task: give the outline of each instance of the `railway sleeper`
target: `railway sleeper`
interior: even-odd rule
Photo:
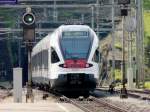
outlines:
[[[87,101],[93,101],[93,97],[91,96],[90,95],[87,99]]]
[[[78,100],[81,101],[85,100],[84,99],[84,97],[83,96],[79,96]]]
[[[47,93],[42,95],[44,96],[42,97],[44,101],[45,100],[47,99],[49,95]]]
[[[62,102],[68,102],[68,99],[64,96],[62,96],[58,99]]]

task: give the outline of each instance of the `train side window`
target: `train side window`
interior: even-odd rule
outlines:
[[[98,63],[100,61],[100,57],[99,50],[97,49],[94,54],[93,59],[93,61]]]
[[[51,49],[51,61],[52,63],[56,63],[60,61],[60,60],[56,52],[52,47]]]
[[[48,69],[48,50],[44,50],[43,55],[45,56],[43,57],[44,63],[44,68],[47,69]]]

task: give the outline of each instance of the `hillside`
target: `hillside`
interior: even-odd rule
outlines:
[[[149,45],[150,43],[150,11],[144,11],[144,29],[145,37],[145,41],[144,41],[146,45]]]
[[[147,10],[149,10],[150,8],[150,0],[143,0],[144,9]]]
[[[145,64],[146,64],[148,68],[150,68],[150,57],[149,59],[150,55],[150,0],[144,0],[144,5],[143,3],[144,7],[144,37],[145,51]],[[148,70],[145,71],[150,73],[150,69],[146,69]]]

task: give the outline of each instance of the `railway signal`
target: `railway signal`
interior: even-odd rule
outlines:
[[[125,17],[128,16],[128,11],[125,7],[127,6],[125,5],[130,3],[130,0],[118,0],[118,4],[122,4],[123,5],[123,9],[121,9],[121,16],[124,18],[122,19],[123,23],[122,21],[123,26],[122,30],[123,30],[122,45],[122,85],[120,97],[123,98],[128,98],[128,95],[127,90],[125,84],[126,83],[125,76],[125,29],[124,31],[125,26],[123,25],[125,25],[124,20],[125,22]]]
[[[35,15],[32,13],[30,8],[28,8],[27,7],[26,12],[23,16],[22,18],[23,24],[23,40],[28,43],[31,42],[29,43],[34,42],[35,38]]]
[[[23,15],[23,20],[24,24],[28,26],[29,27],[33,26],[33,25],[35,22],[35,17],[33,13],[28,13],[28,12]]]
[[[24,14],[22,18],[23,24],[23,39],[27,47],[28,53],[28,79],[27,88],[26,101],[26,103],[29,97],[33,103],[33,97],[34,99],[32,91],[32,71],[31,64],[32,66],[31,55],[32,49],[35,39],[35,16],[31,10],[31,9],[29,6],[27,9],[26,7],[26,12]]]

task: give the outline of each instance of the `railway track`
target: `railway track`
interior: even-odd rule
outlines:
[[[137,90],[130,90],[128,91],[133,92],[145,94],[150,94],[150,90],[146,89],[145,89],[141,91]]]
[[[146,90],[142,91],[130,90],[128,91],[128,95],[132,97],[137,98],[144,100],[150,100],[150,91]]]
[[[128,90],[127,93],[128,91],[128,95],[129,97],[138,98],[144,100],[150,100],[150,90],[142,90],[144,91],[138,90]],[[114,94],[111,95],[119,94],[118,95],[119,97],[120,94],[120,90],[116,90],[115,89]],[[102,91],[108,93],[109,93],[108,90],[101,89],[97,89],[98,91]]]
[[[52,92],[44,92],[50,96],[52,96],[56,98],[59,103],[63,102],[66,103],[70,103],[74,105],[79,108],[85,112],[129,112],[127,111],[122,107],[120,106],[115,106],[112,101],[111,103],[110,101],[103,98],[97,98],[94,96],[90,96],[86,98],[85,98],[82,96],[75,98],[73,98],[69,96],[69,97],[62,94],[58,92],[50,91]]]
[[[108,100],[107,100],[103,98],[98,98],[91,96],[87,98],[82,97],[82,96],[78,98],[69,98],[65,96],[62,96],[60,99],[66,103],[70,103],[74,105],[79,108],[85,112],[129,112],[123,108],[124,107],[114,105],[113,103]]]
[[[79,100],[70,100],[70,103],[74,104],[76,106],[86,112],[127,112],[127,111],[120,107],[118,107],[104,99],[103,98],[99,99],[95,98],[96,97],[92,97],[88,100],[86,99],[81,101]]]
[[[150,91],[148,90],[138,91],[140,90],[128,90],[128,97],[130,98],[126,99],[114,100],[110,100],[110,102],[112,101],[114,105],[121,106],[123,106],[124,110],[128,110],[128,112],[150,112],[150,109],[148,105],[150,104],[150,93],[149,93]],[[117,90],[113,93],[115,94],[111,94],[107,91],[109,90],[104,89],[106,90],[101,89],[97,89],[97,91],[101,91],[107,95],[105,97],[107,98],[108,96],[113,97],[113,95],[115,99],[115,97],[118,98],[120,97],[120,90]],[[136,100],[132,102],[131,100],[132,100],[134,99]],[[143,106],[146,105],[148,106]],[[129,103],[128,100],[129,99]]]
[[[47,92],[45,93],[51,96],[52,96],[57,99],[56,101],[60,103],[64,102],[65,103],[70,103],[74,105],[79,108],[85,112],[134,112],[136,109],[136,112],[145,112],[149,112],[149,110],[147,111],[142,111],[145,110],[146,108],[139,108],[135,105],[130,104],[126,102],[113,101],[106,98],[104,97],[106,96],[101,97],[97,97],[93,95],[87,98],[84,98],[83,96],[76,98],[71,98],[67,96],[64,96],[63,94],[56,92]],[[141,111],[140,110],[140,109],[143,110]]]

